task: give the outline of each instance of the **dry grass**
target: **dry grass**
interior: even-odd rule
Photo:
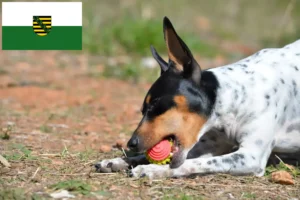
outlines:
[[[39,155],[37,160],[31,161],[27,160],[19,161],[12,161],[12,170],[1,170],[1,180],[4,189],[0,194],[0,198],[4,192],[13,188],[23,188],[23,193],[28,196],[33,195],[46,198],[48,195],[56,190],[67,189],[81,199],[95,199],[100,198],[145,199],[208,199],[227,199],[233,197],[240,199],[290,199],[294,197],[299,197],[300,177],[296,177],[296,185],[288,186],[281,185],[270,182],[268,177],[257,178],[253,177],[235,177],[223,174],[192,177],[191,178],[171,179],[152,181],[145,179],[136,180],[128,177],[125,172],[103,174],[95,173],[92,165],[93,161],[115,156],[120,152],[113,152],[105,154],[95,153],[88,158],[88,161],[82,161],[77,154],[71,154],[67,153],[63,159],[60,154],[54,155]],[[61,161],[63,164],[56,164]]]
[[[87,75],[91,72],[84,64],[68,67],[63,70],[57,65],[51,66],[52,60],[47,60],[48,64],[28,66],[24,61],[6,60],[7,67],[2,68],[6,71],[2,78],[0,93],[0,118],[1,130],[0,135],[5,136],[0,139],[0,147],[1,155],[7,159],[11,167],[0,167],[0,182],[1,186],[0,199],[49,199],[49,194],[62,189],[67,189],[79,199],[202,199],[226,199],[234,197],[238,199],[289,199],[300,196],[300,175],[295,174],[295,185],[285,186],[270,182],[268,176],[257,178],[249,176],[243,177],[236,177],[220,174],[177,179],[167,179],[155,181],[129,178],[125,172],[104,174],[95,173],[93,164],[99,160],[121,156],[122,152],[116,149],[106,153],[100,153],[98,148],[102,145],[112,146],[119,140],[126,141],[138,123],[140,118],[139,110],[145,91],[149,88],[149,84],[141,84],[134,85],[130,83],[116,80],[92,78]],[[22,87],[22,80],[25,69],[27,74],[26,78],[30,84]],[[39,57],[44,60],[49,59],[49,54],[40,53]],[[57,56],[51,54],[50,58],[59,60],[64,55]],[[73,59],[65,62],[80,62]],[[268,172],[271,172],[278,169],[270,168]],[[28,53],[26,57],[27,60],[32,54]],[[44,85],[41,88],[35,85]],[[64,77],[63,79],[54,77]]]
[[[175,0],[171,2],[166,0],[154,2],[130,0],[122,1],[90,0],[84,3],[84,24],[86,28],[84,34],[84,51],[77,54],[66,52],[46,52],[18,51],[0,52],[0,154],[10,163],[3,167],[0,163],[0,199],[50,199],[49,194],[62,189],[68,190],[79,199],[230,199],[285,199],[300,198],[300,178],[298,172],[294,174],[295,185],[286,186],[270,182],[268,174],[263,178],[247,177],[235,177],[222,174],[153,181],[129,178],[125,172],[104,174],[95,173],[93,163],[102,159],[121,156],[122,152],[115,149],[107,153],[99,153],[100,145],[112,146],[119,140],[126,141],[136,127],[141,117],[139,111],[145,93],[150,86],[149,81],[157,77],[158,69],[146,69],[140,67],[140,57],[150,55],[139,49],[149,45],[150,40],[145,39],[135,46],[134,52],[128,52],[128,47],[115,45],[115,38],[107,38],[115,29],[115,23],[130,12],[130,26],[140,25],[129,29],[124,23],[122,39],[129,33],[137,37],[143,35],[142,29],[149,21],[156,22],[166,15],[170,17],[183,36],[192,34],[202,39],[196,43],[192,37],[187,40],[189,45],[204,44],[197,48],[196,55],[203,67],[212,67],[234,61],[252,52],[257,48],[263,46],[266,38],[273,47],[284,42],[294,40],[298,35],[300,3],[296,1],[292,4],[287,1],[274,0],[270,1],[239,1],[235,0],[225,1],[184,1]],[[161,34],[161,38],[154,41],[159,45],[164,44],[160,27],[154,29],[154,35]],[[110,52],[109,57],[104,56],[102,43],[107,39],[105,48]],[[134,82],[119,80],[107,77],[133,80]],[[278,169],[268,167],[268,173]],[[107,28],[108,33],[104,36],[102,31]],[[283,165],[278,168],[288,170]],[[145,20],[135,24],[140,19]],[[87,54],[91,51],[94,55]]]

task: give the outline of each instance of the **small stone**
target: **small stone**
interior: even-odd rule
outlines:
[[[99,149],[101,153],[102,152],[105,153],[110,152],[112,148],[110,147],[112,146],[106,145],[101,145]]]
[[[57,165],[55,166],[60,166],[64,164],[65,163],[61,160],[52,160],[52,164]]]
[[[294,181],[292,177],[289,172],[284,171],[280,170],[282,171],[277,171],[272,173],[271,178],[273,182],[286,185],[293,185],[294,183]]]
[[[55,199],[64,199],[71,198],[75,198],[75,196],[70,193],[68,193],[70,192],[66,190],[62,190],[58,192],[51,193],[50,196]]]
[[[235,197],[230,193],[228,193],[229,198],[231,199],[235,199]]]

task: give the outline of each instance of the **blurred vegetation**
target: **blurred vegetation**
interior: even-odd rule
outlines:
[[[116,77],[122,79],[138,81],[144,75],[148,81],[153,81],[158,75],[158,69],[143,69],[146,67],[141,66],[141,58],[151,56],[149,46],[153,45],[161,55],[167,55],[163,37],[162,24],[162,20],[164,16],[168,16],[174,24],[176,30],[190,48],[194,54],[207,59],[213,60],[220,56],[226,58],[228,63],[235,61],[252,53],[252,52],[242,52],[233,45],[238,44],[256,50],[267,47],[279,47],[294,41],[300,37],[300,21],[298,20],[300,16],[300,1],[294,0],[266,0],[262,1],[256,0],[251,1],[243,0],[230,0],[226,1],[220,0],[197,0],[199,1],[189,0],[184,1],[178,0],[165,0],[157,1],[135,0],[91,0],[84,2],[83,21],[84,26],[83,33],[83,48],[90,54],[99,56],[103,58],[112,57],[127,56],[131,58],[129,62],[124,63],[106,64],[103,72],[100,76],[111,77]],[[227,41],[227,48],[223,46]],[[93,76],[99,77],[99,73]]]
[[[269,47],[279,47],[299,39],[300,33],[300,0],[294,0],[225,0],[184,0],[163,0],[157,1],[135,0],[89,0],[83,2],[83,48],[85,54],[100,59],[99,63],[104,63],[105,68],[101,73],[89,74],[93,77],[114,77],[122,79],[138,81],[141,76],[146,76],[146,79],[151,81],[158,77],[159,69],[142,66],[141,59],[151,56],[150,45],[154,46],[162,56],[167,56],[166,49],[163,37],[162,20],[164,16],[169,16],[178,33],[187,44],[195,55],[213,61],[221,57],[227,64],[245,57],[259,49]],[[128,62],[118,62],[118,58],[123,56],[130,58]],[[211,63],[208,67],[213,67],[220,64]],[[112,58],[117,61],[111,62],[107,61]]]
[[[162,18],[167,15],[172,21],[179,34],[193,51],[200,54],[205,57],[212,57],[223,52],[219,50],[217,41],[228,40],[236,41],[257,47],[263,46],[267,43],[273,46],[279,46],[295,40],[299,37],[300,28],[300,22],[297,20],[300,16],[300,1],[294,0],[267,0],[263,1],[231,0],[226,1],[218,0],[213,0],[209,1],[203,0],[196,1],[190,0],[185,1],[177,0],[148,1],[142,0],[114,0],[110,1],[102,0],[91,0],[84,3],[84,36],[83,41],[85,49],[89,52],[108,56],[121,55],[135,55],[139,56],[150,55],[149,47],[152,43],[159,52],[165,52],[165,48],[162,29]]]
[[[94,54],[99,52],[101,55],[112,56],[118,54],[126,54],[138,56],[150,55],[149,47],[152,43],[159,52],[164,52],[166,47],[164,41],[163,37],[162,24],[162,19],[144,19],[142,18],[138,20],[129,14],[125,14],[120,20],[113,23],[110,22],[103,25],[104,29],[103,27],[99,35],[99,30],[95,29],[91,31],[84,30],[88,32],[84,35],[83,41],[87,51]],[[185,38],[185,42],[188,43],[190,48],[197,52],[201,52],[203,56],[208,57],[212,57],[220,52],[216,47],[188,32],[184,32],[180,34],[182,38]]]

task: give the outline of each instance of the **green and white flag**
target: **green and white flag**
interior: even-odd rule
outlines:
[[[2,49],[5,50],[82,50],[82,2],[2,2]]]

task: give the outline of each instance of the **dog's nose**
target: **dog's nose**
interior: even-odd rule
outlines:
[[[133,151],[137,151],[138,149],[139,140],[137,136],[132,136],[132,138],[128,141],[127,146],[129,149]]]

